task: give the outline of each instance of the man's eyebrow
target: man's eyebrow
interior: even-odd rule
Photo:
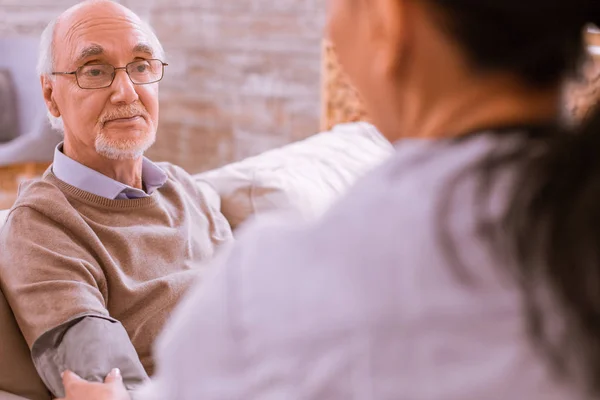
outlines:
[[[80,63],[87,58],[104,54],[104,48],[97,44],[93,44],[81,50],[77,58],[76,63]],[[133,53],[145,53],[152,56],[154,55],[154,50],[149,44],[145,43],[138,43],[133,49]]]
[[[146,43],[139,43],[134,47],[133,52],[136,53],[145,53],[149,55],[154,56],[155,51],[154,53],[153,47]]]
[[[104,53],[104,50],[102,46],[95,44],[94,44],[85,48],[80,52],[76,62],[78,64],[80,63],[87,58],[100,55]]]

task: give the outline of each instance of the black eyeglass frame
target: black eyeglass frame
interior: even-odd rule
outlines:
[[[74,75],[76,79],[77,85],[82,89],[86,90],[90,90],[101,89],[109,87],[113,84],[116,74],[118,70],[124,70],[128,76],[131,82],[135,85],[143,85],[155,83],[161,81],[164,77],[164,73],[165,67],[170,64],[166,63],[159,59],[147,59],[145,60],[139,60],[128,63],[125,67],[114,67],[113,65],[104,63],[94,64],[90,64],[84,65],[71,72],[52,72],[52,75]],[[110,66],[113,68],[112,78],[109,84],[105,86],[91,88],[87,87],[82,87],[79,82],[78,73],[81,69],[95,65]],[[157,61],[161,63],[162,70],[160,78],[156,80],[150,82],[138,83],[134,82],[129,73],[128,68],[130,65],[139,63],[146,61]]]

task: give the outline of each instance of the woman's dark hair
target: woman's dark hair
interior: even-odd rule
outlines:
[[[508,164],[518,165],[519,171],[506,213],[494,227],[487,230],[489,241],[499,258],[511,254],[515,277],[521,285],[532,339],[558,374],[584,384],[591,396],[600,396],[600,108],[596,108],[582,124],[569,127],[549,122],[548,126],[526,132],[512,151],[488,156],[476,169],[481,175],[481,187],[490,188],[490,177]],[[461,46],[474,67],[484,71],[511,72],[532,88],[546,88],[560,85],[569,76],[574,76],[585,58],[584,29],[588,23],[600,24],[600,0],[428,0],[441,11],[442,24]],[[562,330],[548,328],[559,313]],[[547,293],[552,295],[553,308],[549,306]],[[542,284],[548,291],[539,290]]]

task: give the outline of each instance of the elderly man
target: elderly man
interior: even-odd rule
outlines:
[[[24,184],[0,237],[0,283],[32,352],[33,361],[41,377],[55,397],[64,395],[60,373],[69,368],[89,380],[101,380],[114,367],[120,367],[128,390],[133,390],[153,373],[152,344],[173,307],[198,274],[198,267],[213,255],[217,247],[231,238],[231,229],[215,204],[216,195],[197,186],[187,172],[168,164],[155,164],[142,156],[155,140],[158,121],[158,82],[162,79],[165,66],[162,47],[150,28],[128,9],[108,0],[93,0],[76,5],[50,24],[42,37],[40,71],[43,94],[53,125],[64,129],[64,142],[56,149],[54,163],[42,179]]]

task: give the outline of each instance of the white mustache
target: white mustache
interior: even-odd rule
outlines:
[[[118,119],[125,119],[140,116],[146,119],[148,114],[146,110],[141,107],[137,106],[125,106],[108,112],[100,117],[99,122],[102,124],[106,123],[106,122]]]

